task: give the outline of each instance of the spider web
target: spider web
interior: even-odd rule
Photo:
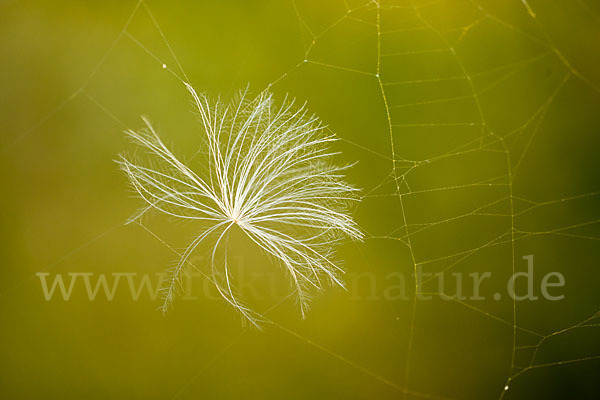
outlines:
[[[399,343],[400,364],[390,375],[378,368],[369,368],[272,318],[271,323],[287,334],[409,398],[458,398],[457,391],[424,390],[414,363],[422,360],[421,327],[420,318],[432,312],[419,302],[416,295],[441,295],[433,283],[443,273],[480,270],[482,261],[508,275],[525,269],[521,257],[526,255],[528,241],[539,237],[596,243],[599,218],[592,205],[596,204],[599,191],[578,191],[577,185],[560,185],[557,177],[554,190],[525,187],[540,177],[530,161],[532,149],[551,132],[548,121],[576,90],[597,99],[600,88],[571,62],[554,40],[532,2],[512,0],[504,7],[480,0],[448,1],[340,1],[328,7],[321,19],[319,4],[290,0],[290,23],[294,23],[303,49],[296,62],[269,81],[264,87],[285,92],[287,82],[302,78],[305,69],[328,78],[342,76],[371,91],[374,113],[364,112],[374,130],[360,137],[345,137],[343,123],[331,126],[343,141],[347,151],[361,161],[359,168],[375,171],[364,182],[364,199],[355,216],[369,233],[366,246],[354,249],[371,269],[378,269],[368,246],[387,246],[391,242],[398,259],[393,267],[414,275],[420,267],[434,274],[420,283],[413,279],[410,300],[405,304],[376,305],[390,310],[393,322],[407,328]],[[544,303],[532,307],[513,300],[497,304],[472,302],[451,298],[443,306],[445,310],[461,307],[480,318],[510,328],[508,364],[498,367],[491,392],[502,398],[512,391],[513,383],[525,379],[531,371],[591,361],[600,357],[594,353],[540,362],[540,355],[550,341],[580,330],[597,330],[600,313],[597,303],[577,311],[577,316],[560,320],[562,326],[532,327],[528,320]],[[136,3],[121,31],[79,87],[4,148],[11,150],[53,118],[60,118],[60,113],[77,98],[86,98],[102,113],[124,128],[129,128],[114,107],[97,99],[90,87],[119,44],[128,41],[146,56],[145,60],[181,82],[193,82],[148,2],[141,0]],[[241,338],[242,332],[180,388],[174,397],[182,395]],[[147,42],[130,28],[138,20],[149,22],[158,35],[159,43]],[[578,0],[572,5],[599,22],[598,12],[586,0]],[[178,255],[176,248],[144,225],[149,234]],[[66,255],[74,254],[113,230],[114,226]],[[378,221],[369,216],[377,209],[383,210]],[[584,209],[569,219],[571,207]],[[45,268],[48,270],[63,261],[64,257]],[[565,271],[565,266],[551,265],[557,271]],[[338,94],[325,94],[326,99],[335,99]],[[514,101],[523,95],[523,102]]]

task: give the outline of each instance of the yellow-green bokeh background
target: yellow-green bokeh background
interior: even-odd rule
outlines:
[[[76,286],[70,301],[45,301],[36,272],[55,274],[73,272],[154,274],[173,264],[177,256],[140,226],[122,224],[140,206],[113,160],[123,151],[133,151],[116,119],[131,129],[141,127],[140,115],[148,115],[178,154],[191,155],[197,150],[201,133],[185,89],[161,64],[179,72],[162,37],[143,4],[132,14],[136,1],[0,1],[0,73],[2,261],[0,272],[0,397],[10,399],[53,398],[199,399],[244,398],[287,399],[331,398],[364,399],[402,398],[402,387],[429,395],[460,399],[498,399],[508,377],[530,363],[531,349],[518,349],[513,364],[513,304],[506,295],[499,301],[492,300],[493,293],[503,292],[514,263],[519,272],[527,267],[522,257],[533,253],[537,295],[542,275],[555,270],[565,275],[564,301],[518,301],[516,346],[533,346],[541,339],[521,329],[547,335],[579,323],[600,310],[598,232],[598,155],[600,120],[600,4],[593,0],[528,0],[533,16],[519,0],[449,0],[381,1],[379,24],[375,2],[326,0],[217,1],[146,1],[196,90],[226,99],[247,85],[256,93],[282,76],[272,88],[279,100],[287,93],[303,102],[343,139],[338,145],[344,162],[359,162],[348,178],[369,194],[354,214],[369,236],[365,243],[344,245],[340,252],[352,284],[355,274],[370,273],[381,292],[390,273],[400,272],[407,277],[408,297],[413,297],[413,261],[406,243],[406,228],[415,259],[428,272],[481,272],[493,273],[482,289],[486,301],[417,301],[413,320],[413,300],[369,299],[369,286],[359,282],[355,294],[332,288],[316,298],[305,321],[292,301],[284,302],[267,315],[277,324],[265,326],[264,332],[243,328],[240,318],[222,302],[204,298],[176,301],[173,311],[164,318],[147,296],[136,302],[122,289],[110,303],[102,295],[90,302],[82,286]],[[531,369],[509,384],[508,399],[597,398],[599,360],[591,360]],[[598,327],[586,327],[549,338],[538,350],[535,365],[599,356]],[[195,227],[155,217],[147,227],[177,249],[184,248]],[[241,242],[238,252],[246,271],[277,271]],[[407,227],[392,179],[391,144],[386,109],[390,111],[397,176],[407,173],[400,183]],[[386,108],[376,75],[377,63],[388,104]],[[266,298],[257,305],[263,311],[279,300]],[[121,28],[132,15],[126,35]],[[378,58],[378,24],[381,48]]]

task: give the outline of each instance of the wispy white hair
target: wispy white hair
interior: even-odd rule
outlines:
[[[123,156],[118,161],[135,190],[147,205],[131,219],[136,220],[152,208],[173,217],[199,221],[203,229],[188,246],[177,264],[170,272],[163,288],[162,311],[168,310],[178,289],[188,258],[202,242],[208,242],[212,248],[210,256],[212,280],[222,297],[257,327],[261,317],[236,296],[227,262],[227,238],[234,223],[258,246],[282,265],[288,273],[298,298],[301,311],[304,317],[310,299],[309,292],[323,288],[323,280],[342,286],[343,269],[333,260],[335,245],[346,238],[361,240],[363,235],[349,214],[350,203],[358,201],[357,189],[345,182],[344,172],[349,166],[337,166],[331,161],[335,154],[327,146],[336,138],[325,133],[325,128],[317,117],[308,114],[304,106],[298,107],[290,100],[277,107],[271,94],[265,90],[252,100],[244,93],[228,105],[198,95],[192,87],[186,84],[197,108],[207,140],[206,172],[194,171],[178,159],[165,145],[148,120],[143,117],[146,128],[139,131],[127,130],[127,135],[147,152],[151,159],[147,166],[136,163]]]

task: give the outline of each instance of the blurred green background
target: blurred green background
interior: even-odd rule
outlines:
[[[0,397],[8,399],[55,398],[254,398],[277,399],[336,398],[361,399],[407,398],[506,399],[597,398],[600,348],[597,313],[600,309],[599,251],[600,3],[594,0],[386,0],[156,1],[62,1],[4,0],[0,2],[0,89],[2,196],[0,295]],[[146,273],[152,278],[173,264],[194,233],[194,226],[155,216],[145,226],[123,224],[140,205],[113,161],[120,152],[133,150],[121,131],[142,126],[140,115],[148,115],[177,154],[190,157],[201,144],[201,132],[185,88],[169,71],[182,75],[169,44],[196,90],[227,99],[247,85],[254,94],[270,85],[279,101],[287,93],[303,102],[339,136],[342,162],[358,162],[348,176],[366,195],[354,215],[368,237],[364,243],[347,243],[338,254],[346,263],[348,292],[334,288],[317,295],[304,321],[289,292],[284,274],[243,242],[237,250],[238,278],[251,302],[272,321],[262,332],[244,327],[236,312],[205,291],[202,277],[192,278],[193,291],[176,300],[172,312],[163,317],[145,291],[133,301],[124,275],[111,302],[102,291],[91,302],[80,276],[68,301],[57,294],[46,302],[38,272],[47,273],[48,285],[60,273],[68,286],[69,273],[90,273],[93,287],[100,274],[129,273],[136,283]],[[466,296],[471,292],[468,273],[492,273],[480,288],[484,300],[415,300],[415,267],[429,273],[444,272],[450,295],[455,272],[463,275]],[[512,271],[527,271],[526,255],[534,255],[534,289],[540,300],[512,302],[505,289]],[[561,272],[566,286],[550,290],[566,297],[558,302],[541,299],[540,282],[548,272]],[[406,299],[390,296],[398,272],[406,278]],[[440,292],[437,279],[420,286],[420,292]],[[522,281],[516,287],[520,294],[527,289]],[[202,253],[193,262],[203,266]]]

